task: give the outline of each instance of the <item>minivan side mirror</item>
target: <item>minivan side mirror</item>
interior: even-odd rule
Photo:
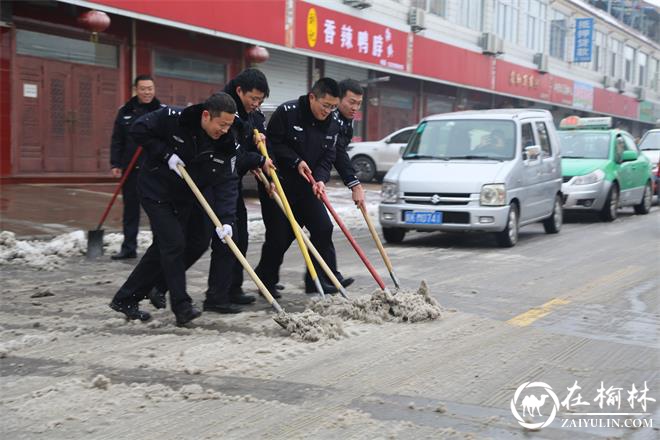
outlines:
[[[384,143],[388,144],[392,142],[392,137],[389,137],[385,139],[384,142]]]
[[[541,149],[539,145],[532,145],[524,148],[524,155],[523,159],[527,159],[534,160],[538,159],[541,153]]]
[[[631,150],[627,150],[623,152],[622,157],[622,162],[631,161],[637,160],[638,156],[638,152]]]

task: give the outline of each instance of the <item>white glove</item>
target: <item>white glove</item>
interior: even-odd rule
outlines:
[[[223,243],[226,243],[225,238],[226,237],[232,238],[233,232],[231,225],[225,224],[223,224],[222,227],[216,227],[216,232],[218,236]]]
[[[178,177],[183,177],[180,172],[177,166],[179,164],[180,164],[185,167],[185,163],[181,160],[177,154],[172,154],[168,160],[168,167],[178,175],[180,176]]]

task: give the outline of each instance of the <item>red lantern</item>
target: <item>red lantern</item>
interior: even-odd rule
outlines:
[[[246,59],[251,63],[261,63],[267,61],[269,58],[269,53],[267,49],[261,46],[253,45],[248,48],[245,53]]]
[[[106,30],[111,25],[111,21],[108,15],[102,11],[90,10],[80,15],[76,21],[85,28],[93,33],[91,39],[94,43],[98,41],[98,33]]]

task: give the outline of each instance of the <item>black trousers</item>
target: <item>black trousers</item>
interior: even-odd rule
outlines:
[[[210,242],[212,250],[208,281],[208,289],[206,293],[206,302],[216,304],[229,302],[230,289],[236,263],[240,268],[242,277],[242,268],[228,246],[220,240],[215,232],[215,228],[211,220],[199,203],[195,202],[185,226],[186,244],[184,254],[184,262],[186,270],[198,261],[207,250]],[[159,290],[164,291],[169,290],[164,273],[159,273],[155,285]],[[214,203],[212,191],[208,189],[203,192],[208,203],[213,207]],[[151,290],[152,284],[146,291]]]
[[[266,228],[266,232],[260,260],[255,271],[267,287],[273,287],[279,280],[279,270],[286,252],[295,238],[294,233],[288,220],[285,215],[277,205],[260,186],[259,193],[262,210],[262,215]],[[336,272],[336,257],[332,243],[332,236],[333,226],[322,201],[316,198],[310,188],[295,195],[288,200],[295,218],[300,225],[305,227],[310,231],[312,243],[333,272]]]
[[[126,179],[122,188],[123,204],[123,229],[124,239],[121,248],[121,253],[133,253],[137,251],[137,237],[139,229],[140,215],[140,205],[137,188],[138,174],[140,169],[133,169]]]
[[[143,198],[141,203],[150,220],[153,237],[153,242],[132,272],[116,294],[113,300],[127,302],[139,302],[157,281],[160,276],[164,276],[165,283],[170,293],[170,301],[173,312],[177,313],[188,308],[192,300],[186,290],[186,260],[185,256],[186,246],[186,226],[193,207],[193,203],[183,203],[175,205],[170,203],[159,203],[151,199]]]
[[[226,244],[222,243],[217,234],[213,233],[211,241],[211,259],[209,271],[208,283],[207,300],[219,303],[229,302],[232,294],[238,294],[243,282],[243,267],[230,249]],[[233,228],[233,240],[243,255],[245,255],[248,247],[247,224],[247,213],[243,199],[239,196],[237,204],[237,212],[236,223]]]

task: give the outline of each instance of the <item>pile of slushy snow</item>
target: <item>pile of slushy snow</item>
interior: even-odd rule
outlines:
[[[422,280],[419,289],[410,291],[403,290],[393,293],[388,290],[375,290],[371,295],[367,296],[346,299],[335,296],[323,301],[318,301],[310,305],[311,310],[323,316],[335,316],[345,319],[355,320],[370,323],[380,323],[388,321],[397,322],[416,322],[437,319],[441,318],[442,310],[437,301],[430,295],[427,284]]]
[[[52,270],[62,265],[67,258],[86,255],[87,249],[87,239],[85,231],[79,230],[73,232],[62,234],[50,240],[18,240],[13,232],[7,231],[0,232],[0,265],[7,264],[18,264],[25,265],[43,270]],[[111,254],[119,251],[123,238],[123,234],[119,233],[104,234],[103,246],[105,254]],[[151,244],[152,237],[150,231],[141,231],[138,235],[138,247],[143,250]]]

